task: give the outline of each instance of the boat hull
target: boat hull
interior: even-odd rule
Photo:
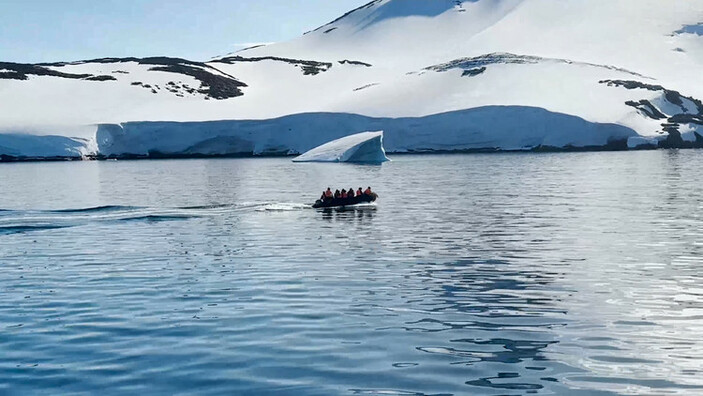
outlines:
[[[370,195],[364,194],[360,196],[357,196],[349,198],[338,198],[324,201],[320,200],[316,201],[312,208],[328,208],[349,207],[353,207],[359,205],[375,202],[378,197],[374,192]]]

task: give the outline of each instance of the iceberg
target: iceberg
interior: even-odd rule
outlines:
[[[293,159],[294,162],[344,162],[367,163],[382,163],[390,160],[386,156],[383,146],[383,131],[375,132],[363,132],[337,139],[317,147]]]

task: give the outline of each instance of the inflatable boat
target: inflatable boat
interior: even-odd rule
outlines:
[[[349,207],[353,207],[359,205],[375,202],[378,196],[375,192],[370,194],[363,194],[359,196],[352,197],[346,198],[335,198],[322,200],[318,200],[313,204],[313,208],[328,208]]]

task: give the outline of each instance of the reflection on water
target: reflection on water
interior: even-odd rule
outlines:
[[[566,325],[562,315],[566,313],[555,304],[555,296],[540,292],[552,284],[559,274],[542,274],[538,271],[518,270],[505,261],[492,260],[484,261],[462,260],[451,264],[427,266],[412,274],[422,287],[417,290],[404,288],[404,297],[408,306],[427,314],[424,318],[406,323],[405,331],[447,332],[453,334],[442,343],[416,347],[418,351],[444,356],[448,364],[464,366],[470,374],[476,366],[489,365],[493,367],[497,376],[486,376],[467,381],[467,385],[489,388],[517,390],[535,390],[544,388],[544,381],[555,383],[555,379],[545,374],[549,368],[543,353],[549,346],[558,342],[550,329]],[[429,294],[418,301],[417,295]]]
[[[354,224],[355,220],[360,222],[364,220],[371,221],[376,211],[376,206],[371,207],[335,209],[329,208],[317,210],[323,219],[331,222],[332,223],[338,222],[350,224]]]
[[[699,172],[703,161],[695,150],[618,153],[402,156],[381,167],[291,163],[286,159],[257,159],[29,164],[4,164],[0,169],[0,329],[0,394],[89,393],[108,388],[115,393],[282,394],[514,395],[533,394],[702,394],[703,284],[699,267],[703,250]],[[370,185],[382,195],[376,209],[316,211],[307,207],[325,186]]]

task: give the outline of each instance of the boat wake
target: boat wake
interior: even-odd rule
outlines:
[[[97,213],[102,212],[123,211],[134,210],[139,209],[139,207],[129,206],[110,205],[102,206],[84,208],[74,209],[63,209],[46,211],[49,213]]]
[[[293,203],[269,203],[255,209],[258,212],[277,212],[298,211],[300,210],[311,209],[311,205],[307,204]]]
[[[108,205],[82,208],[39,210],[22,210],[0,209],[0,236],[33,232],[48,231],[97,223],[114,224],[142,222],[149,223],[192,220],[197,218],[225,216],[237,212],[250,212],[254,213],[265,212],[287,212],[304,210],[312,208],[309,204],[284,202],[244,202],[232,204],[215,204],[161,208],[133,206]]]

